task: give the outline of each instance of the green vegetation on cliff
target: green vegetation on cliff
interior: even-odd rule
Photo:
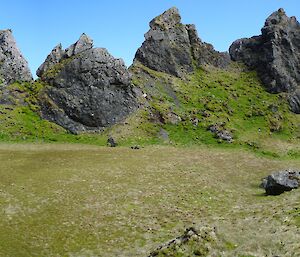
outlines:
[[[298,157],[300,152],[298,146],[300,117],[289,110],[285,94],[271,94],[266,92],[255,73],[248,71],[243,65],[235,63],[230,68],[223,70],[207,66],[182,79],[163,73],[154,71],[136,62],[131,68],[133,76],[133,83],[141,92],[139,99],[141,107],[123,122],[105,129],[100,133],[84,133],[74,136],[58,125],[40,118],[38,99],[47,85],[38,81],[31,83],[14,83],[7,88],[16,95],[13,100],[14,104],[4,104],[0,106],[1,110],[0,137],[1,141],[10,141],[75,142],[101,145],[105,145],[107,137],[111,135],[118,141],[119,145],[128,145],[138,144],[142,145],[157,144],[186,145],[219,145],[226,147],[246,147],[267,155],[278,156],[287,154],[293,157]],[[210,125],[215,125],[221,129],[229,132],[233,138],[232,144],[218,138],[207,129]]]

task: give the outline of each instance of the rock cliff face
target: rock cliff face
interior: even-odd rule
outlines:
[[[198,36],[194,25],[185,25],[181,23],[181,18],[177,8],[173,7],[157,17],[150,22],[150,30],[145,35],[145,41],[136,53],[134,61],[139,61],[144,65],[154,70],[163,72],[180,77],[184,76],[185,74],[193,71],[196,66],[207,64],[213,65],[219,67],[224,67],[229,63],[230,59],[228,53],[219,53],[213,49],[212,45],[202,42]]]
[[[93,48],[93,42],[87,35],[83,34],[77,42],[65,50],[62,49],[61,45],[56,46],[47,57],[45,62],[39,67],[37,74],[42,80],[48,84],[40,98],[42,109],[42,116],[47,119],[55,122],[72,132],[76,133],[88,130],[98,130],[104,127],[110,126],[122,120],[137,107],[134,90],[131,85],[131,77],[122,59],[114,59],[104,48]]]
[[[279,9],[268,17],[263,28],[261,29],[262,34],[251,38],[246,38],[235,41],[230,47],[229,51],[232,59],[236,61],[242,61],[251,68],[256,70],[262,81],[270,92],[276,93],[281,92],[289,92],[290,96],[289,100],[292,111],[300,114],[300,26],[295,17],[287,17],[283,9]]]
[[[27,61],[25,60],[17,46],[11,30],[0,30],[0,84],[4,85],[8,85],[16,81],[31,81],[32,77],[31,73],[28,67]]]

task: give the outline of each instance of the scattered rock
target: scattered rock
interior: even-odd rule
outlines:
[[[61,45],[56,46],[51,52],[44,63],[38,69],[37,74],[42,80],[48,84],[40,96],[40,100],[42,117],[54,122],[74,133],[78,133],[84,131],[97,131],[121,121],[130,113],[134,111],[137,107],[135,90],[131,84],[131,76],[122,59],[116,59],[108,53],[107,49],[101,48],[92,48],[92,41],[87,35],[83,34],[77,42],[65,50],[61,50]]]
[[[214,253],[214,249],[213,245],[216,243],[217,239],[214,229],[205,228],[205,227],[198,229],[192,227],[185,230],[184,234],[172,240],[167,243],[163,244],[154,251],[150,253],[149,257],[162,256],[215,256],[213,255],[209,255]]]
[[[116,147],[117,145],[117,144],[113,137],[109,137],[107,141],[108,146],[112,147]]]
[[[283,9],[279,9],[279,10],[271,14],[267,19],[264,26],[261,31],[262,35],[237,40],[231,45],[229,50],[232,60],[237,61],[242,61],[251,68],[256,70],[262,81],[270,92],[276,93],[283,92],[289,92],[290,96],[289,101],[292,111],[296,113],[300,113],[300,54],[300,25],[295,17],[287,17]]]
[[[33,81],[32,76],[27,62],[21,53],[17,46],[11,30],[0,30],[0,84],[4,85],[8,85],[13,83],[17,81]]]
[[[229,142],[230,144],[233,140],[232,136],[230,132],[226,130],[220,130],[222,131],[218,131],[216,134],[216,137],[223,140]]]
[[[212,46],[201,41],[197,34],[197,32],[194,25],[185,25],[181,23],[181,18],[177,8],[173,7],[163,13],[155,18],[150,23],[150,30],[145,35],[145,41],[136,53],[134,62],[138,61],[144,65],[154,70],[164,72],[179,77],[183,77],[194,70],[194,64],[195,62],[198,66],[207,64],[219,67],[226,67],[230,61],[230,56],[226,53],[220,53],[214,50]]]
[[[135,146],[131,146],[131,149],[137,150],[140,149],[140,146],[136,145]]]
[[[225,124],[223,123],[219,124],[214,124],[209,126],[208,129],[210,132],[214,134],[216,138],[226,141],[229,143],[232,143],[233,141],[233,137],[231,133],[228,130],[224,129]]]
[[[165,129],[161,128],[160,127],[159,136],[165,141],[169,141],[169,134],[168,133]]]
[[[177,115],[177,114],[173,112],[168,112],[166,116],[167,116],[167,122],[173,125],[175,125],[179,124],[180,120],[181,122],[181,117]]]
[[[300,181],[300,171],[289,170],[285,170],[283,171],[275,172],[262,180],[261,187],[265,189],[266,190],[266,194],[271,195],[278,195],[286,191],[290,191],[299,187]]]

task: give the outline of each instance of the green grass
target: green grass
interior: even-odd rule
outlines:
[[[215,228],[217,243],[213,250],[217,256],[299,256],[299,223],[300,191],[296,190],[277,196],[263,196],[263,190],[258,187],[262,178],[273,171],[289,167],[300,167],[299,159],[287,160],[264,158],[239,149],[221,149],[201,147],[178,148],[167,146],[150,146],[135,151],[127,147],[111,148],[82,145],[54,144],[0,144],[0,256],[145,256],[165,242],[182,234],[185,229],[192,226]]]
[[[197,71],[183,80],[163,73],[154,71],[138,63],[131,67],[134,75],[133,83],[141,88],[143,92],[147,93],[148,102],[147,111],[157,117],[156,122],[169,133],[170,143],[177,145],[225,145],[229,143],[215,138],[213,134],[207,131],[208,126],[215,124],[223,124],[223,127],[232,133],[234,140],[233,147],[245,147],[266,155],[292,155],[293,151],[298,152],[300,132],[299,128],[300,116],[290,112],[285,93],[279,94],[270,94],[264,89],[255,72],[248,71],[240,64],[234,64],[227,70],[222,70],[211,67],[205,67]],[[170,121],[170,114],[180,117],[178,122]],[[289,150],[281,149],[280,143],[285,146],[289,142]],[[271,144],[276,141],[278,148]],[[194,120],[198,120],[198,124],[193,124]],[[293,144],[294,149],[290,148]]]

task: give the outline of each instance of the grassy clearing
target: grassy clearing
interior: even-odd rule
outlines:
[[[159,245],[183,233],[185,228],[195,225],[215,227],[219,241],[216,251],[222,256],[299,256],[300,226],[299,222],[300,190],[295,190],[275,197],[263,195],[263,191],[258,186],[261,178],[275,170],[288,167],[300,167],[300,159],[282,160],[259,157],[248,152],[234,149],[220,149],[199,147],[181,148],[162,146],[151,146],[138,150],[133,150],[124,147],[110,148],[80,145],[40,144],[0,144],[0,256],[146,256]]]

